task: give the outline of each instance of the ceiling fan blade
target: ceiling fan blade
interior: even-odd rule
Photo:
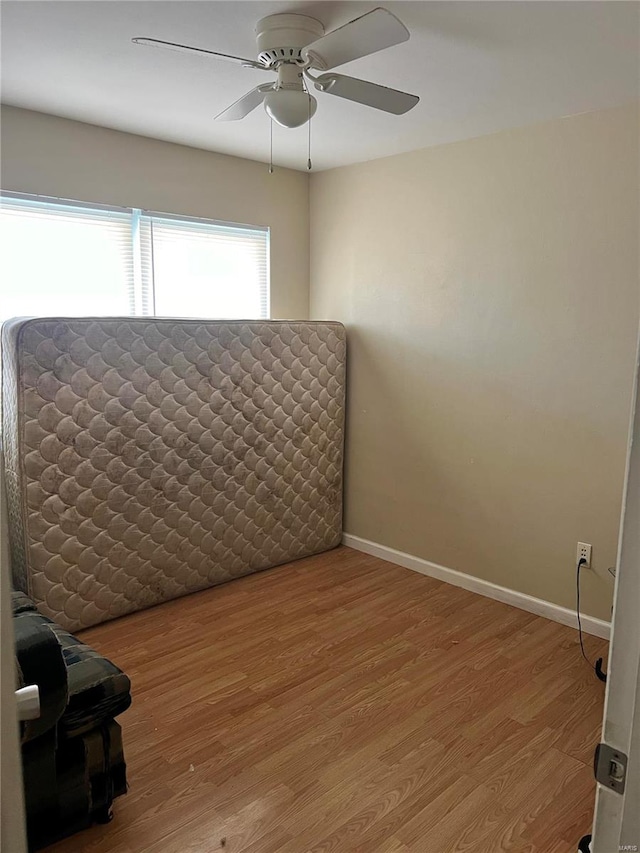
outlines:
[[[331,73],[312,78],[318,90],[381,110],[398,115],[406,113],[420,101],[418,96],[345,75]]]
[[[226,54],[196,47],[179,44],[152,38],[140,37],[130,39],[135,44],[146,46],[163,48],[181,52],[189,53],[199,55],[206,55],[221,60],[230,61],[243,66],[253,68],[264,70],[268,70],[265,66],[253,60]]]
[[[320,38],[303,48],[302,54],[305,59],[311,60],[311,67],[324,71],[406,41],[410,36],[409,32],[401,21],[386,9],[378,7]]]
[[[266,93],[274,88],[274,84],[265,84],[251,90],[244,95],[220,113],[215,116],[215,120],[228,121],[234,121],[242,119],[262,103]]]

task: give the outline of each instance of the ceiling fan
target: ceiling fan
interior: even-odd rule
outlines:
[[[379,7],[326,34],[323,25],[314,18],[299,14],[276,14],[260,19],[255,28],[258,54],[257,61],[214,51],[146,37],[132,38],[135,44],[164,48],[207,56],[236,63],[247,68],[277,73],[277,80],[255,87],[216,116],[216,120],[231,121],[242,119],[262,103],[271,118],[283,127],[292,128],[305,124],[317,110],[317,100],[309,93],[310,83],[317,90],[397,115],[405,113],[419,102],[418,96],[363,80],[332,72],[336,67],[408,40],[410,35],[403,23],[386,9]]]

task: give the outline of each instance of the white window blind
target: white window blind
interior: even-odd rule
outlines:
[[[0,208],[0,320],[14,316],[37,315],[78,315],[131,314],[134,309],[134,285],[130,213],[2,197]]]
[[[136,209],[114,209],[41,199],[3,196],[0,200],[0,322],[12,316],[52,315],[149,315],[219,318],[267,318],[269,309],[269,229],[150,213]]]
[[[268,248],[266,231],[191,220],[167,218],[156,215],[141,215],[142,241],[149,247],[144,254],[150,254],[156,313],[171,316],[207,316],[227,318],[268,317],[268,275],[267,264]]]

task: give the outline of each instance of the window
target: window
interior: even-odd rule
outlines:
[[[57,316],[146,315],[223,318],[267,318],[268,312],[269,229],[158,214],[135,209],[117,209],[19,196],[3,196],[0,200],[0,323],[12,316]]]

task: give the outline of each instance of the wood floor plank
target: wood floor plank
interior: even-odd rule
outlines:
[[[132,678],[133,706],[122,718],[130,791],[115,802],[113,823],[92,828],[50,848],[50,853],[497,853],[574,853],[580,836],[589,830],[594,794],[591,757],[599,736],[604,690],[581,657],[574,630],[340,546],[332,552],[243,578],[85,631],[82,638],[122,667]],[[605,642],[588,636],[585,647],[592,658],[607,654]]]

